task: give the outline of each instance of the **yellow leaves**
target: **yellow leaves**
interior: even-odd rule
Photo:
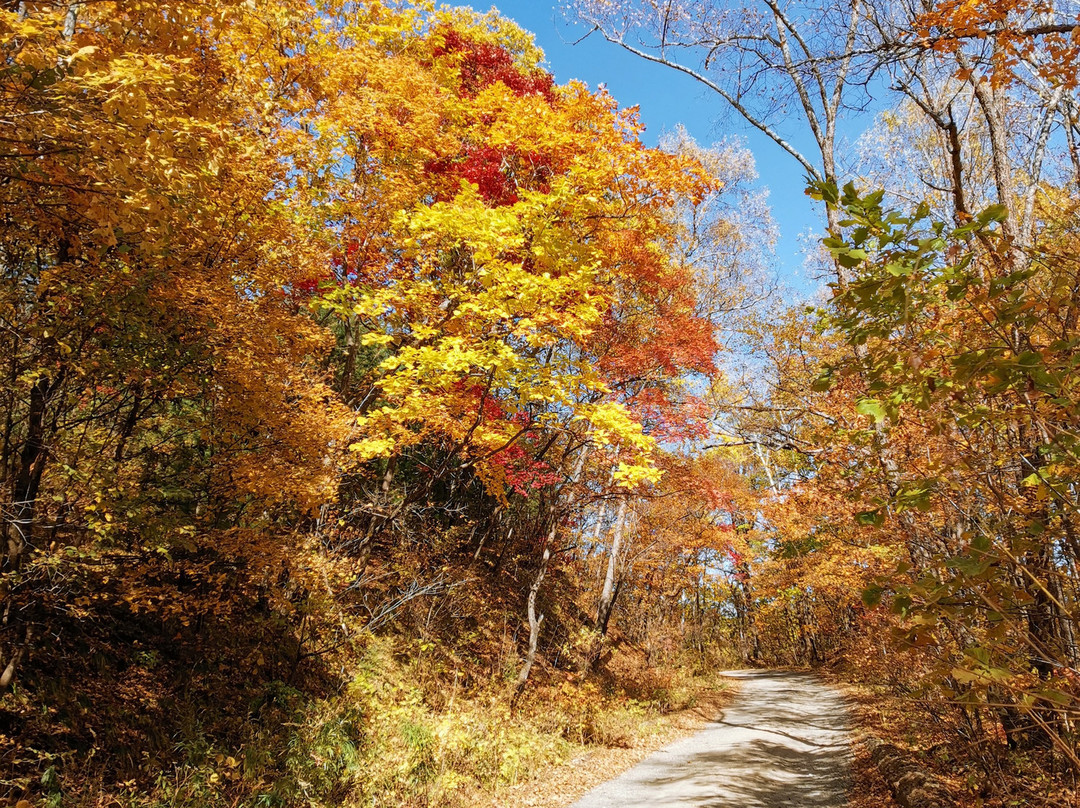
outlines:
[[[539,93],[519,93],[497,80],[471,94],[457,92],[463,51],[450,58],[442,55],[429,76],[446,89],[425,95],[426,115],[440,119],[440,140],[430,140],[423,173],[396,174],[406,130],[384,123],[370,111],[392,107],[385,97],[395,91],[373,54],[362,55],[366,80],[364,102],[343,118],[337,110],[313,121],[322,139],[332,132],[335,144],[361,140],[378,173],[393,177],[394,211],[382,227],[394,266],[393,277],[327,294],[320,304],[342,318],[359,317],[366,323],[361,345],[382,350],[369,382],[387,404],[359,428],[365,439],[358,454],[373,457],[402,447],[402,434],[441,434],[468,441],[465,453],[496,452],[514,433],[497,415],[519,417],[525,407],[543,424],[582,424],[595,442],[620,448],[625,456],[616,480],[627,488],[659,479],[651,467],[654,444],[628,410],[614,399],[594,361],[591,340],[620,294],[632,294],[632,285],[622,283],[635,269],[623,249],[623,233],[634,233],[653,263],[665,262],[666,247],[649,239],[672,232],[657,217],[683,190],[699,183],[691,160],[677,160],[640,146],[636,114],[619,112],[610,97],[590,94],[582,84],[557,90],[558,104]],[[472,41],[497,43],[531,63],[530,46],[494,16],[470,19],[465,30]],[[376,180],[355,176],[326,196],[348,201],[353,181],[382,194],[391,190]],[[344,201],[340,217],[361,223],[373,208],[366,198],[363,213]],[[417,86],[424,86],[425,59],[419,57],[412,71]],[[418,113],[415,105],[391,114],[395,120],[412,120]],[[456,11],[435,19],[458,26],[466,25]],[[440,43],[436,42],[413,42],[415,54]],[[490,407],[479,379],[486,377],[494,408]],[[355,57],[341,54],[342,76]],[[440,73],[442,63],[454,63],[454,71]]]
[[[218,458],[220,475],[235,489],[273,501],[292,500],[306,507],[326,497],[334,483],[351,416],[324,385],[318,359],[328,347],[328,334],[284,302],[282,288],[326,272],[325,236],[312,224],[310,199],[292,198],[296,211],[279,201],[288,184],[292,139],[275,140],[289,95],[274,83],[296,65],[297,53],[265,47],[286,34],[303,36],[317,15],[308,3],[258,1],[247,5],[232,3],[211,18],[195,3],[98,3],[80,7],[75,36],[62,36],[65,5],[32,4],[25,19],[0,11],[0,35],[19,68],[0,74],[0,98],[13,111],[4,149],[19,153],[0,199],[14,214],[7,233],[30,234],[40,255],[63,255],[48,284],[106,330],[121,299],[140,333],[115,336],[117,357],[130,361],[128,340],[153,343],[162,351],[179,339],[184,360],[150,358],[147,383],[173,394],[200,395],[214,406],[216,430],[204,433],[202,440],[228,435],[234,449]],[[59,335],[50,348],[62,362],[72,354],[74,341]],[[105,530],[112,515],[95,517]],[[89,364],[79,372],[96,378]]]
[[[616,445],[626,440],[637,448],[651,448],[653,444],[652,440],[643,434],[640,424],[631,417],[624,405],[616,402],[602,402],[604,403],[583,405],[580,414],[576,416],[576,420],[586,420],[591,425],[594,437],[599,442],[606,445]]]
[[[419,254],[434,246],[460,246],[470,248],[471,260],[477,264],[486,264],[508,251],[520,249],[525,243],[518,211],[511,206],[495,208],[487,206],[479,193],[477,185],[462,179],[460,193],[450,202],[439,202],[429,206],[419,206],[414,210],[400,214],[396,225],[405,227],[412,237],[405,242],[405,247]]]
[[[620,462],[613,474],[613,478],[618,486],[630,490],[634,490],[643,484],[650,483],[654,484],[659,482],[664,474],[662,470],[649,465],[630,464]]]
[[[479,42],[506,48],[514,58],[515,67],[526,70],[538,69],[544,59],[544,53],[535,43],[535,37],[517,25],[514,21],[503,16],[493,7],[489,12],[480,13],[466,7],[450,8],[444,5],[436,9],[432,2],[418,4],[424,13],[431,15],[430,21],[437,26],[446,26],[468,31],[470,36]]]
[[[589,433],[596,443],[621,450],[625,459],[619,461],[613,473],[614,480],[621,488],[633,489],[644,483],[657,483],[662,476],[662,471],[655,467],[653,454],[656,448],[655,439],[645,434],[640,422],[632,416],[623,404],[611,401],[595,404],[580,405],[575,420],[589,423]]]
[[[153,322],[169,323],[169,334],[139,333],[138,340],[178,341],[180,355],[156,359],[153,371],[170,394],[207,397],[215,422],[195,429],[202,441],[222,440],[233,448],[215,461],[232,491],[309,505],[328,493],[347,446],[354,461],[382,457],[433,433],[467,441],[477,457],[498,452],[521,428],[585,428],[626,455],[618,479],[629,486],[655,478],[648,468],[653,443],[605,382],[593,341],[620,294],[630,294],[631,265],[621,246],[624,232],[664,233],[655,214],[687,183],[673,162],[636,142],[637,118],[580,85],[548,92],[544,81],[518,92],[499,79],[467,93],[461,91],[462,58],[437,57],[431,31],[443,24],[508,54],[516,69],[533,72],[543,58],[530,36],[497,15],[373,3],[349,4],[259,0],[206,5],[177,2],[98,3],[81,7],[75,36],[63,35],[64,7],[32,4],[26,18],[0,10],[0,35],[16,68],[0,76],[0,98],[17,111],[6,146],[20,156],[0,200],[16,214],[10,233],[35,233],[51,251],[64,244],[56,282],[88,305],[106,305],[88,277],[118,278],[117,300],[132,292]],[[321,305],[354,331],[375,406],[356,422],[326,386],[321,363],[334,335],[310,320],[297,291],[335,286]],[[357,252],[328,270],[342,241],[364,245]],[[66,337],[53,339],[56,355],[68,356],[74,343]],[[511,189],[496,202],[490,185],[497,180]],[[486,148],[494,158],[461,167]]]
[[[78,68],[81,62],[89,61],[99,50],[98,46],[88,45],[80,48],[65,58],[65,61],[69,67]]]
[[[369,332],[361,336],[360,341],[363,346],[388,345],[394,342],[395,337],[391,334],[376,332]]]
[[[349,445],[349,450],[355,454],[357,459],[362,462],[366,462],[377,457],[385,457],[389,455],[395,447],[396,443],[393,439],[385,438],[365,438]]]

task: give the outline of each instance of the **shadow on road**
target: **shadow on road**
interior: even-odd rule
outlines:
[[[743,682],[739,696],[722,718],[705,730],[658,752],[635,768],[588,794],[572,808],[660,808],[664,806],[695,808],[841,808],[845,803],[849,764],[847,711],[841,698],[812,675],[781,672],[743,671],[731,674]]]

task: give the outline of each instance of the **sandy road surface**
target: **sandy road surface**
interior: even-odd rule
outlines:
[[[660,750],[630,770],[588,793],[570,808],[796,808],[844,808],[849,766],[849,725],[846,707],[840,695],[812,675],[772,671],[740,671],[727,674],[742,681],[740,694],[720,719],[704,730]]]

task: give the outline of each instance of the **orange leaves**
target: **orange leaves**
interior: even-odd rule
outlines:
[[[1080,36],[1076,18],[1056,11],[1051,5],[1037,0],[945,0],[917,18],[915,28],[919,44],[940,53],[956,53],[969,41],[993,40],[991,79],[995,84],[1009,84],[1013,79],[1013,70],[1021,60],[1032,63],[1043,77],[1063,84],[1070,89],[1076,86],[1076,68],[1080,50]],[[971,78],[971,67],[960,66],[961,78]]]
[[[298,501],[307,506],[325,496],[335,479],[326,463],[342,440],[348,414],[333,403],[315,361],[329,346],[326,333],[295,312],[280,291],[311,276],[326,260],[325,242],[301,217],[273,198],[289,185],[287,120],[288,92],[279,80],[299,65],[286,46],[320,28],[308,2],[222,3],[209,15],[203,3],[103,3],[79,7],[72,34],[64,5],[34,6],[24,18],[4,13],[0,36],[16,67],[0,76],[0,100],[12,113],[5,140],[3,203],[13,212],[4,228],[8,245],[37,252],[44,266],[26,282],[38,284],[39,306],[24,315],[42,321],[45,341],[57,332],[47,324],[59,300],[78,301],[78,318],[67,320],[63,366],[89,378],[101,373],[123,397],[127,380],[139,379],[139,395],[174,402],[201,396],[214,413],[211,434],[231,448],[218,457],[225,487],[274,502]],[[286,45],[282,50],[265,49],[268,42]]]

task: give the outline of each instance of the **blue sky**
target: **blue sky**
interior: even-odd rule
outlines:
[[[755,157],[760,184],[770,190],[769,201],[781,232],[777,249],[778,273],[785,284],[800,292],[808,292],[816,285],[803,275],[800,233],[821,231],[820,218],[803,192],[803,169],[770,140],[726,113],[721,99],[688,76],[635,57],[595,34],[576,45],[572,45],[587,29],[568,25],[561,12],[557,0],[495,0],[494,7],[536,36],[537,44],[544,50],[549,67],[559,83],[579,78],[594,88],[603,82],[621,106],[637,105],[646,128],[644,139],[654,145],[661,134],[681,123],[700,143],[707,144],[735,135],[743,139]],[[482,12],[491,6],[477,1],[471,5]]]

